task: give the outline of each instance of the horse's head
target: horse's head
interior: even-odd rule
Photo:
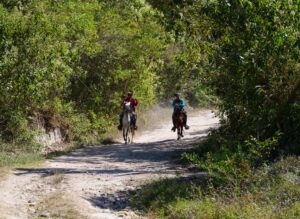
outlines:
[[[182,108],[178,103],[175,107],[175,111],[176,113],[180,113],[182,110]]]
[[[129,102],[125,102],[123,106],[124,111],[131,112],[132,111],[131,107],[131,103]]]
[[[177,105],[174,110],[175,122],[176,127],[180,127],[180,126],[184,125],[184,112],[181,106],[180,108],[180,105]]]

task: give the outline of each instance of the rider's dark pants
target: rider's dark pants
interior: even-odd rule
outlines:
[[[132,116],[131,119],[132,117],[132,122],[135,127],[136,125],[137,116],[136,112],[132,112]],[[122,111],[119,116],[119,120],[121,128],[123,126],[122,122],[124,113]]]
[[[184,109],[182,109],[182,111],[184,114],[184,124],[186,127],[187,123],[187,111]],[[175,127],[176,126],[175,123],[175,114],[176,116],[175,110],[172,115],[173,126]]]

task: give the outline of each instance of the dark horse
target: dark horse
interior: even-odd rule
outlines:
[[[177,140],[178,140],[182,139],[180,138],[185,136],[183,136],[184,118],[185,116],[183,111],[179,106],[175,108],[174,117],[175,128],[177,129]]]

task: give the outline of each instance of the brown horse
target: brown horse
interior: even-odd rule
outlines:
[[[181,108],[177,107],[175,110],[174,118],[175,126],[176,130],[177,128],[177,140],[178,140],[182,139],[180,138],[185,136],[183,136],[184,118],[185,117],[184,113]]]

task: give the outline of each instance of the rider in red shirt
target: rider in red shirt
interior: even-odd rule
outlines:
[[[135,128],[136,130],[137,128],[136,124],[137,116],[137,115],[135,111],[136,109],[137,104],[138,106],[138,101],[134,98],[133,97],[133,92],[128,92],[127,98],[126,96],[122,101],[121,104],[122,110],[123,108],[123,107],[126,102],[130,102],[131,104],[129,105],[131,105],[133,121],[132,121]],[[123,111],[120,114],[120,123],[118,127],[119,130],[122,130]]]

